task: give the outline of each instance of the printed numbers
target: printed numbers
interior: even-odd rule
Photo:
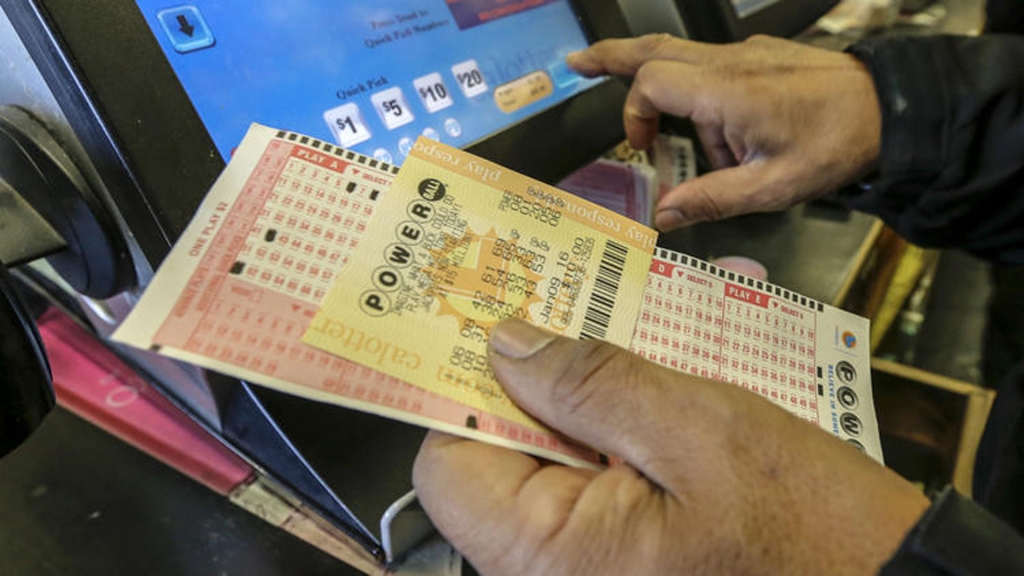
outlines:
[[[358,107],[355,103],[348,103],[325,112],[323,116],[339,144],[345,147],[350,147],[370,139],[372,135],[365,123]]]
[[[419,90],[420,95],[425,101],[434,102],[447,98],[447,90],[444,85],[439,83],[439,84],[430,85]]]
[[[463,85],[464,85],[468,92],[472,90],[483,83],[483,79],[479,70],[472,70],[465,73],[460,73],[457,77],[458,82]]]
[[[645,357],[678,370],[738,384],[782,405],[800,417],[816,423],[818,419],[814,373],[815,341],[804,320],[796,320],[781,313],[773,313],[748,302],[725,298],[721,282],[713,278],[714,287],[703,283],[695,285],[658,278],[648,286],[637,327],[637,337],[632,346]],[[679,278],[701,276],[702,270],[686,268]]]
[[[373,105],[385,126],[390,130],[394,129],[414,121],[415,118],[400,87],[395,86],[377,93],[370,97]]]
[[[393,114],[395,116],[402,116],[403,110],[400,104],[397,100],[391,99],[393,100],[383,101],[383,110],[387,113]]]
[[[429,113],[434,113],[453,105],[453,100],[440,74],[435,72],[418,78],[414,80],[413,84],[424,106]]]
[[[350,115],[343,118],[338,118],[334,120],[339,130],[344,131],[348,131],[354,134],[358,133],[358,129],[356,127]]]
[[[488,86],[475,60],[469,60],[452,66],[452,72],[463,93],[466,98],[471,98],[488,92]]]

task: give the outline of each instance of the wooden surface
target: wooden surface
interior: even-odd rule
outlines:
[[[959,425],[958,441],[953,456],[953,468],[950,482],[964,495],[971,496],[974,467],[977,449],[990,411],[995,398],[995,392],[978,386],[897,363],[879,359],[872,359],[873,372],[882,372],[914,383],[922,388],[922,402],[925,388],[935,388],[963,397],[965,402]]]

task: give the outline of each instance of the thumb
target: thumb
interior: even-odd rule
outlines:
[[[670,459],[662,451],[688,448],[678,445],[667,447],[664,436],[664,424],[671,421],[706,422],[710,414],[721,413],[725,406],[715,406],[716,395],[709,393],[708,385],[698,379],[665,369],[613,345],[595,340],[576,340],[557,336],[517,319],[509,319],[492,329],[490,341],[490,362],[496,376],[512,399],[529,413],[553,428],[596,449],[622,458],[656,482],[667,480]]]
[[[663,232],[705,221],[714,221],[742,214],[783,208],[787,207],[786,179],[780,174],[773,174],[778,159],[758,159],[733,167],[720,169],[679,184],[658,201],[655,216],[655,227]],[[796,195],[790,194],[793,204],[797,201]]]

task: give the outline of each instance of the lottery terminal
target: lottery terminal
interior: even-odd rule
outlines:
[[[566,67],[565,56],[598,40],[659,32],[713,42],[741,40],[756,32],[794,37],[836,4],[834,0],[407,0],[326,2],[101,0],[85,3],[60,0],[0,0],[0,190],[13,228],[0,226],[0,262],[5,348],[0,374],[0,555],[4,574],[351,574],[378,573],[387,565],[398,573],[469,574],[414,502],[409,472],[425,430],[417,426],[290,395],[237,378],[113,343],[109,337],[131,310],[253,123],[272,126],[363,155],[383,170],[398,170],[420,137],[459,148],[551,185],[570,181],[579,171],[646,151],[623,152],[622,108],[629,86],[622,78],[584,78]],[[825,203],[807,211],[689,230],[661,238],[658,244],[703,258],[745,253],[764,264],[776,282],[829,304],[847,287],[850,269],[878,230],[874,220]],[[665,121],[666,134],[692,145],[675,171],[707,169],[692,126]],[[826,273],[812,274],[788,263],[795,237],[819,239],[801,257],[827,263]]]

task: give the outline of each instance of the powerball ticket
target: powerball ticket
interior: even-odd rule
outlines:
[[[632,338],[657,232],[616,213],[462,151],[425,138],[419,138],[380,206],[378,215],[347,267],[339,273],[303,338],[305,342],[466,405],[540,431],[546,428],[519,409],[503,391],[490,368],[486,349],[491,328],[504,318],[516,316],[552,332],[570,337],[599,338],[627,348]]]
[[[770,283],[747,277],[679,253],[659,248],[655,252],[630,350],[649,360],[689,374],[735,384],[760,395],[851,444],[881,462],[882,454],[870,383],[869,320],[813,300]]]
[[[114,340],[290,393],[512,448],[564,463],[596,465],[601,456],[551,433],[472,407],[304,344],[300,339],[339,271],[360,244],[369,222],[389,190],[398,168],[305,136],[254,124],[133,310],[113,336]]]

